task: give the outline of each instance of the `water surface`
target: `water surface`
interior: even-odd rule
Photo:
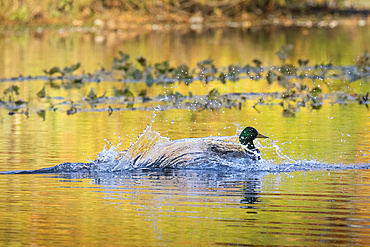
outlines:
[[[147,106],[147,110],[129,110],[124,103],[102,103],[95,108],[122,107],[127,110],[115,111],[110,117],[106,110],[98,111],[82,100],[93,86],[99,95],[105,92],[111,97],[114,87],[122,88],[122,82],[87,83],[78,88],[53,88],[47,81],[8,82],[0,84],[0,93],[13,84],[20,86],[19,98],[29,101],[29,118],[22,114],[9,115],[9,108],[0,107],[0,171],[31,170],[49,167],[67,162],[88,162],[112,147],[114,151],[122,152],[129,149],[148,125],[161,136],[172,140],[216,136],[235,136],[242,127],[253,126],[271,139],[258,141],[257,145],[262,152],[266,162],[275,166],[288,167],[293,164],[300,169],[275,171],[264,169],[249,170],[227,169],[131,171],[111,173],[39,174],[9,174],[0,176],[0,242],[2,246],[35,245],[167,246],[252,245],[317,246],[366,245],[369,241],[369,200],[370,114],[366,106],[354,101],[339,104],[335,92],[366,93],[370,88],[366,81],[344,82],[311,82],[322,85],[325,96],[321,109],[314,109],[309,105],[299,108],[294,117],[284,115],[280,100],[272,97],[266,99],[265,103],[253,108],[260,96],[250,97],[239,107],[213,109],[187,109],[170,102],[158,101],[145,104],[135,103],[135,107]],[[356,28],[268,30],[251,31],[241,30],[220,30],[201,33],[154,33],[139,35],[127,35],[71,32],[67,37],[56,32],[3,34],[0,39],[0,50],[3,58],[0,62],[0,76],[41,75],[43,69],[81,62],[84,72],[92,72],[102,66],[109,67],[120,49],[134,56],[145,55],[152,63],[169,59],[174,65],[185,63],[194,66],[200,60],[213,57],[220,66],[236,63],[246,64],[258,56],[267,66],[280,63],[275,53],[283,44],[292,43],[295,47],[291,59],[295,63],[298,58],[309,58],[313,63],[333,61],[337,65],[352,65],[357,55],[368,49],[369,27]],[[205,95],[215,87],[222,93],[246,92],[265,93],[281,92],[286,89],[277,84],[269,85],[266,81],[242,80],[236,83],[209,83],[195,82],[189,86],[179,83],[146,87],[145,83],[128,84],[135,95],[144,88],[151,97],[176,91],[184,95]],[[66,114],[72,101],[85,111],[70,115]],[[36,94],[44,85],[51,99],[38,99]],[[58,110],[49,110],[52,103]],[[44,109],[45,115],[36,113]]]

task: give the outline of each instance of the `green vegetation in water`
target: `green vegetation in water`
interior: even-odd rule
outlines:
[[[44,73],[49,76],[49,80],[52,81],[53,79],[53,77],[52,76],[57,73],[61,74],[60,75],[61,80],[62,79],[70,77],[72,77],[72,73],[78,69],[79,67],[80,69],[80,63],[77,63],[77,64],[69,66],[70,67],[65,67],[62,69],[59,68],[61,67],[56,67],[56,66],[48,70],[43,70]],[[76,78],[74,78],[70,80],[72,81],[70,82],[79,82],[81,81]]]
[[[99,111],[106,111],[111,115],[114,111],[139,109],[144,110],[152,109],[152,105],[148,107],[144,103],[150,104],[157,101],[166,102],[168,108],[183,108],[199,110],[209,109],[213,110],[225,107],[241,109],[246,99],[255,97],[257,101],[252,107],[258,112],[258,105],[269,104],[276,99],[282,107],[282,115],[288,117],[294,117],[300,107],[310,106],[312,110],[320,110],[326,97],[316,80],[330,87],[330,80],[342,80],[348,84],[358,80],[368,83],[370,74],[370,56],[367,51],[360,55],[354,65],[342,66],[335,66],[331,63],[311,66],[308,59],[299,59],[296,65],[286,63],[294,46],[285,44],[276,54],[281,62],[281,66],[264,67],[262,61],[256,58],[252,60],[253,65],[248,64],[243,66],[239,64],[235,64],[224,67],[216,67],[212,58],[198,62],[196,67],[191,70],[184,63],[176,67],[171,67],[169,61],[165,61],[149,65],[146,58],[142,56],[138,57],[132,62],[129,54],[119,51],[119,56],[114,58],[111,71],[104,68],[94,73],[76,75],[72,74],[81,67],[80,62],[62,69],[56,66],[42,71],[48,76],[6,78],[0,79],[0,82],[11,82],[31,80],[45,80],[54,89],[80,89],[84,83],[116,81],[123,82],[124,86],[120,89],[113,87],[113,95],[109,97],[104,93],[99,97],[93,86],[86,96],[81,98],[81,102],[64,102],[71,107],[65,112],[70,115],[83,111],[82,102],[86,102],[90,104],[92,110]],[[178,92],[169,91],[164,95],[158,95],[154,97],[148,97],[146,89],[141,90],[136,96],[127,84],[145,82],[148,89],[154,85],[179,83],[189,87],[194,82],[202,82],[206,85],[218,80],[226,87],[241,80],[257,81],[266,80],[269,86],[276,84],[285,89],[280,93],[263,93],[253,94],[248,92],[221,94],[216,87],[209,91],[207,95],[194,95],[190,91],[188,97]],[[13,115],[21,109],[28,108],[19,113],[29,115],[28,102],[16,98],[22,87],[13,85],[4,90],[0,103],[10,110],[9,114]],[[368,107],[369,93],[352,95],[341,92],[336,93],[337,103],[346,103],[350,101],[356,101]],[[56,105],[48,95],[44,85],[36,94],[38,100],[44,99],[50,103],[50,110],[57,110]],[[95,108],[100,104],[108,104],[108,102],[115,104],[125,104],[126,108],[112,108],[109,104],[108,108]],[[45,119],[42,109],[38,109],[36,113]],[[135,107],[138,103],[140,107]]]
[[[226,67],[216,67],[212,58],[198,62],[196,67],[191,70],[184,63],[176,67],[171,67],[168,60],[154,64],[154,66],[147,65],[146,58],[141,56],[136,58],[136,62],[140,67],[130,61],[130,55],[119,51],[119,57],[114,58],[112,70],[107,70],[103,68],[95,73],[89,73],[76,76],[71,74],[80,67],[80,63],[67,67],[62,70],[57,66],[43,72],[48,75],[48,81],[59,80],[66,80],[71,83],[111,81],[120,81],[130,83],[144,81],[149,87],[156,83],[173,83],[177,81],[183,82],[187,85],[199,80],[207,83],[215,80],[219,80],[224,84],[228,81],[236,82],[242,79],[249,79],[253,80],[266,79],[271,84],[277,80],[279,84],[283,85],[292,79],[312,79],[310,80],[340,79],[354,81],[361,79],[365,80],[369,80],[370,66],[369,53],[365,52],[358,59],[355,65],[341,66],[335,66],[330,62],[326,64],[316,64],[313,66],[308,66],[309,60],[305,59],[299,59],[297,65],[285,63],[288,58],[293,45],[285,45],[276,53],[281,61],[281,66],[264,67],[262,62],[257,58],[252,61],[256,66],[247,65],[233,64]],[[39,80],[45,78],[38,76],[34,77],[26,77],[4,78],[0,79],[0,82],[20,80]],[[120,72],[121,78],[115,76],[115,71]],[[51,76],[57,73],[61,75],[57,77]]]
[[[29,115],[29,111],[27,107],[27,109],[22,111],[23,112],[17,112],[18,110],[27,106],[28,102],[22,100],[18,98],[20,87],[16,85],[12,85],[3,91],[3,96],[0,100],[0,106],[4,106],[10,110],[8,115],[13,115],[17,113],[23,114],[27,116],[28,117]]]

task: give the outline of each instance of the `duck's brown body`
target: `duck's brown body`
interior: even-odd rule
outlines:
[[[249,155],[242,145],[231,141],[226,140],[234,137],[224,137],[220,138],[216,137],[209,137],[207,138],[192,138],[170,141],[158,142],[148,150],[143,151],[135,157],[123,157],[120,163],[129,162],[125,166],[137,168],[196,168],[212,164],[222,164],[226,160],[231,161],[234,159],[243,159],[247,162],[251,162],[260,159],[259,153],[251,151]]]

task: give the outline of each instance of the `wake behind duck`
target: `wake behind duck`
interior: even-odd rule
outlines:
[[[161,169],[189,169],[194,170],[215,169],[219,171],[233,170],[251,173],[265,172],[274,173],[297,171],[332,170],[357,169],[370,169],[370,164],[356,165],[327,164],[314,161],[295,162],[292,160],[286,164],[278,164],[265,160],[261,157],[261,153],[255,146],[253,141],[257,138],[269,138],[259,133],[252,127],[247,127],[242,131],[240,135],[215,137],[191,138],[181,139],[172,141],[167,138],[161,136],[158,132],[152,131],[150,125],[138,138],[136,142],[127,150],[123,152],[118,152],[116,148],[112,145],[110,149],[105,148],[100,152],[95,160],[88,163],[65,163],[50,167],[37,170],[0,172],[0,174],[34,174],[57,173],[61,174],[74,173],[117,173],[129,171]]]
[[[8,172],[3,173],[65,173],[108,172],[117,172],[138,169],[202,169],[233,166],[232,164],[244,165],[249,164],[255,164],[261,161],[261,153],[254,145],[253,140],[257,138],[269,138],[259,133],[256,129],[249,127],[245,128],[239,136],[206,137],[202,138],[189,138],[176,140],[172,141],[167,138],[161,136],[158,132],[152,131],[150,125],[138,138],[136,142],[126,151],[120,153],[112,146],[109,150],[105,149],[99,153],[97,159],[89,163],[65,163],[52,167],[37,170]]]

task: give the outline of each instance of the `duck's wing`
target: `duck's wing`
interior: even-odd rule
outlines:
[[[189,138],[187,139],[182,139],[173,141],[161,142],[157,143],[149,149],[141,153],[135,157],[130,157],[129,163],[132,168],[200,168],[209,166],[211,164],[223,164],[237,158],[251,160],[240,144],[230,141],[226,141],[220,138]]]
[[[246,158],[247,156],[246,152],[244,150],[241,145],[233,142],[217,141],[210,141],[208,142],[207,143],[207,148],[206,148],[210,155],[215,155],[219,156],[223,158]]]
[[[250,158],[245,152],[240,144],[232,142],[227,142],[222,140],[209,138],[193,138],[187,139],[178,140],[166,143],[159,143],[145,158],[140,160],[142,166],[156,168],[199,168],[208,166],[211,164],[224,164],[225,162],[229,162],[235,159],[248,159],[250,162]]]

